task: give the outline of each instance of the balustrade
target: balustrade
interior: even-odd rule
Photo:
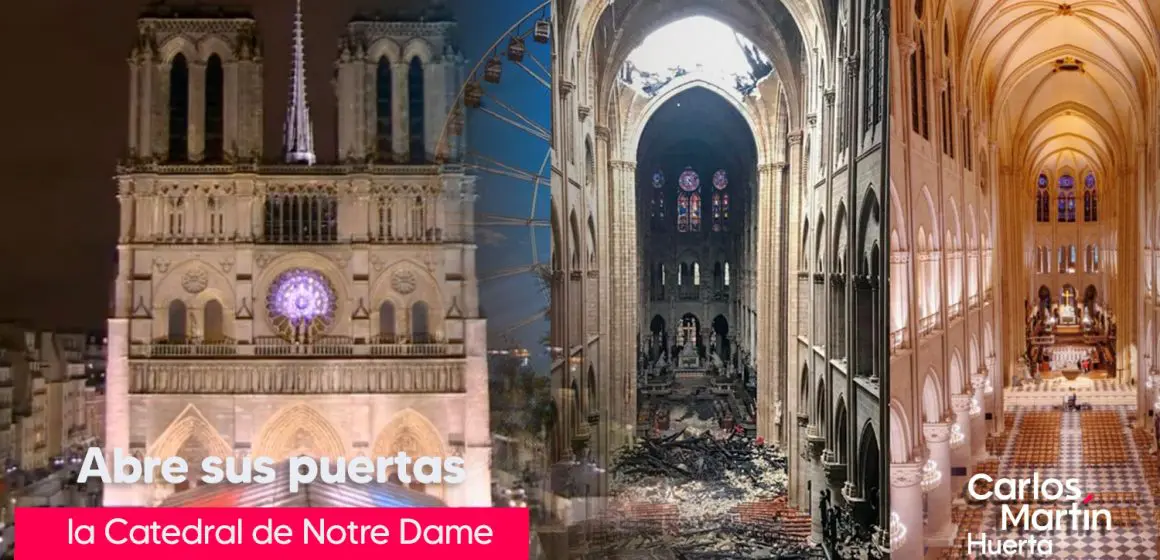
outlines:
[[[908,347],[907,327],[903,327],[890,332],[890,344],[891,354],[897,351]]]
[[[919,333],[921,337],[931,333],[933,331],[939,326],[939,316],[937,312],[919,320]]]
[[[157,342],[150,344],[137,343],[130,346],[130,358],[195,358],[278,357],[304,356],[325,357],[428,357],[464,355],[463,344],[426,341],[404,342],[400,340],[379,338],[366,342],[348,337],[323,337],[311,343],[293,343],[277,336],[256,337],[253,344],[230,341],[217,342],[191,341],[180,343]]]

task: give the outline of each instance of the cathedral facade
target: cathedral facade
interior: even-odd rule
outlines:
[[[485,321],[479,315],[472,223],[475,196],[473,182],[455,163],[456,150],[437,150],[461,74],[461,60],[450,41],[453,22],[354,19],[341,38],[334,86],[339,105],[337,162],[317,162],[306,92],[301,11],[294,18],[291,83],[281,162],[263,160],[263,48],[252,16],[216,11],[148,12],[138,22],[138,37],[130,59],[129,158],[118,166],[116,178],[121,211],[116,286],[108,334],[106,447],[152,457],[182,456],[195,466],[204,456],[343,457],[392,455],[464,457],[468,474],[466,484],[421,489],[451,505],[491,505]],[[105,487],[105,505],[152,505],[180,488],[161,485]]]
[[[886,4],[874,1],[745,2],[560,0],[554,4],[552,192],[553,261],[551,314],[557,418],[549,445],[558,460],[585,454],[605,468],[616,450],[651,428],[640,390],[660,354],[664,370],[686,362],[678,347],[704,347],[687,364],[717,362],[714,371],[743,376],[753,396],[754,415],[737,417],[754,434],[783,447],[789,459],[789,502],[804,512],[816,512],[823,490],[873,517],[885,540],[889,525],[880,400],[886,368],[884,317],[885,308],[884,187]],[[751,58],[754,81],[724,83],[701,71],[680,71],[660,82],[627,64],[631,52],[654,31],[691,16],[703,16],[728,26],[747,41],[742,50],[765,55]],[[814,515],[814,539],[821,540],[820,516]]]

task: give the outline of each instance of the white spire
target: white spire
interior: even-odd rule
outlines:
[[[292,163],[314,164],[316,160],[313,141],[312,126],[307,99],[306,88],[301,0],[297,0],[293,31],[292,69],[290,83],[290,96],[284,129],[284,146],[286,161]]]

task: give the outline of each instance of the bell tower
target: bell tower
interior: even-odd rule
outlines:
[[[160,4],[147,7],[138,20],[138,35],[127,61],[130,69],[128,154],[132,160],[176,163],[211,164],[258,159],[262,152],[262,52],[256,22],[249,13],[195,5],[178,7]]]
[[[446,14],[434,13],[425,21],[391,21],[380,15],[360,16],[353,19],[339,42],[339,50],[334,84],[338,101],[338,152],[340,160],[384,163],[431,163],[440,150],[438,144],[463,71],[463,59],[450,43],[455,25]]]

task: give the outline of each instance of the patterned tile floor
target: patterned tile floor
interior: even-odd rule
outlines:
[[[1113,411],[1121,421],[1121,433],[1130,458],[1126,463],[1096,467],[1082,465],[1083,447],[1079,413],[1062,413],[1058,464],[1035,467],[1018,467],[1011,464],[1018,432],[1026,415],[1034,411],[1052,411],[1051,406],[1017,407],[1012,410],[1017,416],[1015,427],[1000,461],[999,475],[1005,478],[1029,478],[1037,469],[1041,477],[1079,478],[1082,490],[1092,493],[1125,492],[1138,495],[1137,503],[1118,506],[1138,512],[1139,520],[1133,524],[1118,527],[1113,513],[1113,528],[1105,533],[1061,532],[1054,535],[1053,558],[1090,559],[1157,559],[1160,555],[1156,549],[1157,536],[1154,501],[1145,478],[1139,449],[1133,442],[1127,421],[1128,406],[1096,406],[1095,410]],[[988,504],[983,523],[983,531],[989,535],[998,536],[1000,505]],[[1011,531],[1008,538],[1017,538],[1018,531]],[[1110,509],[1113,505],[1102,506]]]

